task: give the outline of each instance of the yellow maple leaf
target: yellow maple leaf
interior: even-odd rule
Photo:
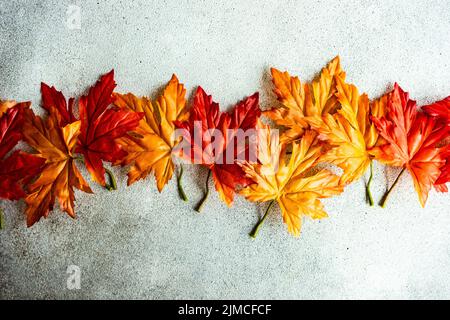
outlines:
[[[339,55],[329,63],[327,67],[322,69],[321,73],[318,78],[310,83],[306,83],[302,84],[298,77],[290,76],[288,72],[283,72],[271,67],[271,71],[275,88],[274,91],[282,105],[282,108],[273,108],[263,113],[278,125],[282,126],[286,128],[281,137],[281,142],[286,143],[294,141],[300,138],[309,126],[307,121],[305,121],[305,117],[319,117],[327,113],[334,112],[338,104],[337,100],[334,94],[336,91],[336,83],[334,79],[335,75],[345,79],[345,73],[341,68]]]
[[[136,112],[143,112],[144,116],[135,132],[125,137],[118,139],[121,146],[128,154],[120,164],[125,165],[132,164],[128,174],[128,185],[130,185],[154,172],[157,183],[158,190],[161,192],[163,188],[172,177],[174,171],[175,165],[172,160],[172,150],[178,142],[174,140],[173,134],[175,129],[173,121],[182,121],[186,119],[188,115],[185,110],[186,102],[185,95],[186,91],[183,85],[179,83],[177,78],[174,74],[160,97],[153,103],[149,98],[145,97],[139,98],[130,93],[124,95],[120,94],[114,93],[115,102],[114,103],[116,107]]]
[[[239,192],[247,199],[254,202],[271,202],[264,216],[250,235],[255,238],[259,228],[264,221],[273,203],[277,202],[281,209],[283,220],[287,225],[289,233],[299,237],[303,216],[308,216],[314,219],[320,219],[328,216],[320,199],[330,197],[341,193],[343,188],[339,181],[339,177],[325,169],[313,174],[310,169],[316,165],[322,153],[322,147],[317,141],[315,132],[307,130],[301,140],[292,144],[292,153],[288,161],[284,145],[275,140],[269,128],[265,127],[260,133],[259,140],[259,146],[258,163],[251,163],[245,162],[241,164],[247,176],[256,182]]]
[[[366,94],[360,95],[355,85],[345,83],[344,79],[335,75],[336,83],[336,94],[340,107],[336,113],[332,114],[324,114],[321,118],[315,117],[310,117],[306,120],[311,126],[315,130],[320,134],[320,138],[328,142],[332,147],[328,152],[321,157],[321,161],[334,164],[343,169],[343,174],[341,178],[341,183],[345,185],[357,180],[364,174],[369,166],[371,166],[373,157],[371,150],[379,141],[379,137],[378,132],[371,120],[371,116],[379,117],[384,115],[386,107],[386,98],[385,96],[375,101],[371,104]],[[370,194],[369,188],[368,191],[369,202],[373,204]]]

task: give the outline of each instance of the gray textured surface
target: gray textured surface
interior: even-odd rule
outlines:
[[[0,205],[6,212],[6,230],[0,231],[0,298],[412,298],[450,298],[450,232],[449,196],[432,191],[426,210],[420,208],[409,177],[402,179],[386,210],[368,207],[364,202],[363,180],[350,186],[341,197],[325,201],[331,218],[320,222],[305,221],[301,238],[295,239],[288,235],[277,211],[270,217],[256,241],[249,240],[247,233],[256,221],[262,208],[238,198],[232,210],[225,207],[214,192],[203,215],[198,215],[191,209],[201,197],[205,171],[196,167],[189,167],[185,182],[190,203],[183,203],[178,198],[174,181],[159,195],[151,178],[125,189],[125,172],[118,170],[120,190],[111,194],[95,186],[95,197],[77,193],[78,221],[73,221],[57,210],[46,220],[29,229],[25,229],[24,204],[2,201]],[[450,94],[449,36],[450,32],[450,1],[217,1],[35,1],[25,0],[0,2],[0,97],[20,100],[29,99],[38,107],[40,80],[54,85],[68,94],[80,94],[102,74],[115,67],[118,90],[154,95],[175,71],[191,93],[199,83],[227,108],[244,96],[260,90],[264,108],[273,104],[268,68],[273,65],[309,80],[329,60],[339,53],[349,79],[374,98],[397,81],[422,104]],[[378,200],[396,171],[377,166],[373,193]],[[81,291],[66,290],[66,268],[72,264],[80,266],[82,273]],[[72,30],[66,27],[66,13],[69,3],[81,6],[81,30]]]

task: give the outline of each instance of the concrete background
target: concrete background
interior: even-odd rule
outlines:
[[[342,196],[324,201],[331,218],[319,222],[305,221],[301,238],[295,239],[288,234],[277,210],[271,215],[255,242],[247,236],[263,208],[239,198],[232,209],[228,209],[213,191],[204,214],[198,215],[192,209],[201,197],[206,171],[192,165],[187,171],[185,183],[190,202],[184,203],[178,199],[175,180],[159,195],[152,178],[125,189],[125,170],[115,170],[120,182],[119,191],[110,193],[94,185],[94,197],[77,192],[77,222],[57,210],[46,220],[29,229],[25,227],[24,204],[0,201],[5,213],[6,229],[0,232],[0,298],[148,298],[152,299],[197,298],[229,299],[236,298],[308,298],[450,298],[450,232],[449,196],[432,191],[426,208],[421,210],[409,176],[404,175],[386,210],[365,205],[363,180],[348,187]],[[192,94],[197,85],[202,85],[226,109],[238,100],[257,91],[261,91],[263,108],[275,103],[268,72],[270,66],[286,69],[308,81],[336,54],[340,55],[349,80],[372,97],[377,97],[397,81],[421,104],[450,95],[450,1],[186,1],[182,0],[152,1],[60,1],[24,0],[0,2],[0,97],[32,101],[37,110],[40,100],[40,80],[56,86],[68,95],[79,95],[103,73],[115,67],[118,91],[155,96],[174,71]],[[377,200],[397,172],[377,165],[373,190]],[[72,291],[66,289],[67,267],[73,264],[81,268],[81,289]],[[81,7],[81,29],[68,28],[71,4]]]

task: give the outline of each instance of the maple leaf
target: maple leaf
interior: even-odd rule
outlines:
[[[186,91],[183,85],[179,83],[176,75],[173,75],[160,97],[153,104],[148,97],[139,98],[130,93],[125,95],[114,93],[115,100],[114,105],[120,109],[144,114],[144,118],[140,122],[136,130],[118,140],[119,143],[128,154],[119,162],[122,165],[132,164],[128,174],[128,185],[130,185],[154,172],[157,183],[158,190],[161,192],[165,186],[172,177],[175,167],[172,157],[172,151],[179,141],[175,140],[174,133],[175,128],[174,121],[183,121],[187,119],[188,115],[186,111],[186,102],[185,95]]]
[[[282,108],[273,108],[263,113],[277,124],[286,128],[281,137],[281,142],[286,143],[294,141],[300,138],[303,134],[305,130],[309,128],[309,123],[305,121],[305,117],[319,117],[325,114],[334,112],[338,106],[338,102],[334,94],[336,91],[336,83],[333,77],[338,76],[345,80],[345,72],[341,69],[339,56],[338,56],[330,62],[326,68],[323,68],[319,77],[311,83],[302,84],[298,77],[291,77],[288,72],[283,72],[271,67],[271,72],[275,89],[274,91],[282,105]]]
[[[37,175],[44,162],[44,160],[21,151],[15,151],[7,159],[0,159],[0,198],[12,200],[18,200],[22,198],[26,195],[22,187]]]
[[[403,168],[391,188],[386,193],[379,205],[384,206],[389,195],[392,190],[405,170],[409,171],[413,179],[415,189],[418,195],[421,206],[424,207],[427,199],[429,191],[441,174],[441,169],[445,163],[445,155],[448,151],[448,147],[439,147],[438,145],[445,136],[446,132],[444,125],[439,123],[435,118],[428,116],[422,112],[418,112],[416,102],[409,98],[409,94],[403,91],[398,84],[395,84],[393,91],[388,94],[387,107],[387,112],[385,116],[380,118],[373,117],[373,120],[381,136],[385,139],[386,143],[373,149],[373,152],[380,161],[388,165]]]
[[[343,186],[339,182],[339,177],[325,169],[314,173],[310,170],[317,164],[322,153],[322,145],[317,141],[315,132],[308,129],[300,140],[292,144],[292,153],[287,161],[286,149],[271,133],[270,128],[265,126],[265,130],[260,131],[259,143],[258,163],[242,162],[242,167],[248,177],[255,182],[239,192],[247,199],[254,202],[264,202],[271,201],[263,217],[252,231],[250,235],[255,238],[260,228],[274,202],[279,203],[283,220],[287,225],[289,232],[295,236],[300,236],[303,215],[315,219],[321,219],[328,216],[320,200],[339,194],[343,191]]]
[[[38,178],[34,182],[29,185],[29,193],[25,199],[27,206],[26,212],[27,218],[27,226],[30,227],[42,217],[47,217],[49,213],[53,208],[55,200],[58,199],[62,210],[68,213],[71,217],[75,218],[74,205],[74,187],[88,193],[92,193],[90,188],[76,167],[73,154],[77,144],[80,133],[81,122],[77,121],[69,124],[62,128],[58,124],[63,120],[58,117],[58,112],[54,111],[51,112],[49,118],[45,121],[30,110],[26,110],[25,121],[23,128],[23,133],[25,141],[36,150],[39,157],[45,159],[45,164]]]
[[[5,156],[13,149],[22,138],[23,114],[25,110],[29,108],[30,103],[17,103],[13,101],[0,102],[0,198],[12,200],[17,200],[25,196],[23,186],[36,176],[43,164],[45,160],[20,151],[15,151],[8,157]]]
[[[17,144],[22,138],[21,127],[23,123],[23,111],[29,107],[31,103],[22,103],[18,104],[13,101],[0,101],[0,159],[6,156]]]
[[[441,173],[437,180],[435,182],[435,187],[437,191],[442,192],[448,192],[448,188],[446,185],[450,180],[450,148],[448,145],[442,153],[442,158],[446,159],[445,160],[445,164],[444,166],[440,168]]]
[[[438,118],[438,120],[444,122],[448,128],[449,126],[450,128],[450,96],[446,97],[446,98],[428,105],[422,107],[423,111],[431,116]]]
[[[24,107],[29,107],[30,105],[30,103],[29,102],[21,103],[17,103],[16,101],[10,100],[4,100],[6,101],[0,100],[0,117],[1,117],[10,109],[14,107],[16,107],[20,108],[21,106]]]
[[[371,149],[375,147],[379,141],[379,136],[376,128],[371,120],[371,116],[380,117],[384,115],[385,111],[387,98],[384,96],[371,104],[366,94],[360,95],[356,86],[346,83],[340,76],[335,76],[336,86],[336,92],[335,94],[340,106],[336,113],[332,114],[327,113],[320,117],[308,117],[307,120],[311,127],[320,134],[319,138],[327,142],[332,148],[321,157],[321,161],[334,164],[343,169],[343,174],[340,180],[342,184],[346,185],[361,178],[370,165],[370,177],[366,188],[366,192],[369,203],[373,206],[373,201],[370,190],[370,185],[372,178],[372,158]]]
[[[236,159],[245,159],[249,156],[247,147],[240,148],[241,144],[237,141],[239,133],[256,128],[257,120],[261,113],[259,107],[259,94],[256,93],[235,105],[232,111],[228,113],[219,111],[219,104],[213,101],[211,96],[207,95],[202,88],[198,87],[194,99],[194,103],[188,121],[174,123],[178,128],[185,129],[188,133],[184,138],[184,142],[191,146],[188,152],[183,148],[181,156],[195,163],[205,166],[210,169],[206,185],[207,192],[196,210],[200,211],[209,193],[208,188],[208,181],[212,173],[213,180],[220,197],[228,206],[232,205],[236,187],[248,185],[252,181],[246,177],[240,166],[236,163]],[[194,139],[197,134],[202,136],[201,142]]]
[[[56,112],[60,115],[58,117],[60,122],[59,125],[61,126],[65,126],[76,121],[77,120],[73,113],[75,98],[69,98],[68,104],[62,92],[58,91],[55,87],[51,87],[44,83],[41,83],[41,88],[42,102],[41,106],[50,113],[51,112]]]
[[[116,140],[136,128],[144,114],[108,108],[113,101],[112,93],[116,85],[114,81],[114,70],[101,77],[95,86],[91,87],[87,96],[82,96],[79,101],[79,109],[81,124],[79,143],[77,151],[84,155],[86,167],[95,181],[104,186],[105,184],[105,170],[102,161],[106,161],[114,163],[125,157],[126,153]]]
[[[75,152],[83,154],[85,164],[93,179],[102,186],[106,186],[105,175],[106,170],[103,165],[103,161],[116,162],[124,158],[127,154],[117,140],[136,128],[143,114],[134,112],[130,112],[109,107],[114,101],[112,94],[116,84],[114,80],[114,69],[107,74],[102,76],[94,86],[90,88],[87,96],[82,96],[79,100],[78,104],[81,123],[79,142]],[[63,94],[54,88],[42,83],[41,86],[43,108],[50,112],[57,113],[60,127],[77,121],[73,112],[74,98],[69,98],[68,104]],[[108,170],[108,175],[114,180],[111,173]]]
[[[446,137],[445,144],[450,144],[450,95],[449,97],[429,105],[422,107],[425,112],[431,116],[437,118],[437,120],[443,123],[447,126],[447,132]],[[450,181],[450,152],[446,151],[448,152],[443,153],[443,156],[446,160],[446,164],[441,169],[441,173],[440,177],[436,180],[435,185],[436,189],[441,192],[448,192],[448,187],[447,189],[446,183]]]

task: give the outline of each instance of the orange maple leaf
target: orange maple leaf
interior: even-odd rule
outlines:
[[[330,113],[334,113],[338,106],[338,102],[335,95],[336,91],[336,86],[335,75],[345,80],[345,73],[341,68],[339,55],[330,62],[326,68],[323,68],[319,77],[311,83],[306,83],[302,84],[298,77],[290,76],[288,72],[282,72],[274,68],[271,68],[273,83],[275,87],[274,91],[282,105],[282,108],[273,108],[262,113],[271,119],[278,125],[282,126],[286,128],[281,137],[281,142],[285,143],[294,141],[300,138],[309,126],[308,122],[305,121],[305,117],[320,117],[325,114]]]
[[[172,150],[179,141],[174,139],[174,121],[183,121],[187,119],[188,115],[185,108],[186,104],[185,95],[186,91],[183,85],[179,83],[176,75],[173,75],[160,97],[153,104],[148,97],[139,98],[130,93],[124,95],[115,93],[113,95],[115,99],[114,105],[121,109],[140,113],[144,113],[144,118],[140,121],[137,129],[132,133],[118,139],[119,143],[128,154],[118,164],[125,165],[132,164],[128,174],[128,185],[130,185],[154,172],[157,183],[158,190],[161,192],[164,187],[172,177],[175,167],[172,157]]]
[[[49,213],[53,208],[56,198],[58,199],[62,210],[66,212],[73,218],[75,218],[74,205],[74,187],[88,193],[92,193],[91,189],[78,170],[74,162],[73,153],[78,141],[78,137],[80,133],[80,121],[73,122],[62,128],[58,125],[61,121],[57,112],[51,112],[49,118],[45,121],[30,110],[26,111],[23,133],[25,141],[37,151],[37,156],[46,160],[45,164],[38,178],[29,187],[29,193],[25,199],[27,206],[26,212],[28,228],[41,219],[41,217],[47,217]]]

